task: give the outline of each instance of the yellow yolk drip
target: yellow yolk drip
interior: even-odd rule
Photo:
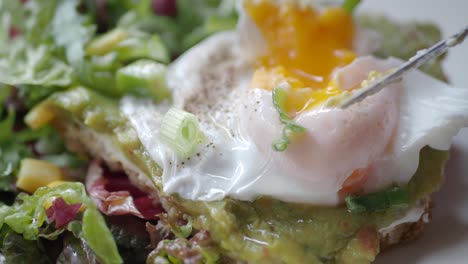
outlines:
[[[268,46],[266,53],[257,60],[258,65],[252,80],[252,87],[271,90],[286,82],[291,86],[286,104],[286,110],[293,114],[297,114],[325,101],[331,96],[340,94],[341,90],[330,78],[334,69],[344,66],[350,63],[356,58],[356,54],[352,51],[354,36],[354,25],[352,16],[339,7],[328,8],[320,12],[311,8],[303,8],[290,4],[278,5],[266,0],[247,0],[244,7],[261,32]]]

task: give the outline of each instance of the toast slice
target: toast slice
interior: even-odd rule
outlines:
[[[145,173],[127,159],[125,157],[118,148],[114,147],[105,136],[98,133],[78,122],[56,122],[54,125],[60,130],[66,140],[68,148],[73,151],[81,153],[88,153],[94,157],[102,160],[113,170],[121,170],[125,171],[134,185],[147,192],[158,195],[158,191],[149,178]],[[400,223],[380,231],[380,251],[386,250],[394,246],[417,239],[422,233],[425,225],[430,221],[432,210],[432,202],[430,197],[426,197],[417,202],[417,206],[423,209],[420,217],[415,220]]]

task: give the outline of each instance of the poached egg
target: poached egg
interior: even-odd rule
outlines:
[[[173,105],[196,115],[207,140],[198,147],[196,154],[186,159],[181,159],[168,147],[161,142],[158,132],[168,105],[156,105],[129,97],[121,100],[121,110],[135,128],[141,141],[153,158],[163,169],[163,192],[170,194],[177,194],[186,199],[205,201],[221,200],[226,197],[250,201],[264,195],[285,201],[331,206],[339,204],[345,195],[357,192],[372,192],[394,184],[405,185],[417,170],[420,150],[425,146],[445,150],[449,148],[451,139],[461,128],[468,125],[468,89],[452,87],[416,70],[408,74],[402,82],[387,88],[344,110],[326,107],[327,100],[357,88],[375,72],[384,73],[402,62],[396,59],[381,60],[370,56],[358,56],[373,51],[360,48],[358,43],[365,43],[365,36],[354,25],[351,15],[336,7],[319,10],[289,2],[284,4],[263,0],[242,1],[240,22],[237,31],[220,33],[209,38],[184,54],[169,67],[167,79],[173,94]],[[281,136],[283,127],[272,99],[272,92],[278,86],[287,92],[285,108],[295,123],[305,128],[305,132],[292,138],[291,143],[284,152],[276,152],[271,144]]]

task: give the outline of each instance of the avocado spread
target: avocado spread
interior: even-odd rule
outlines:
[[[172,208],[188,215],[192,218],[194,228],[198,230],[207,230],[216,244],[220,254],[234,259],[254,263],[371,263],[379,251],[379,229],[387,226],[404,215],[408,208],[397,208],[374,212],[358,213],[351,213],[344,206],[336,208],[287,203],[267,197],[263,197],[251,202],[240,201],[229,199],[213,202],[190,201],[161,193],[168,211]],[[54,94],[47,102],[56,114],[55,122],[76,122],[112,139],[115,147],[120,148],[126,157],[150,177],[159,190],[162,190],[161,169],[150,157],[128,122],[119,112],[118,102],[99,95],[83,87],[76,87],[64,92]],[[418,200],[438,190],[443,182],[442,171],[449,154],[445,151],[439,151],[426,147],[421,150],[419,168],[407,186],[410,199],[410,207],[415,205]],[[430,37],[427,41],[417,40],[424,43],[416,45],[401,45],[402,42],[415,43],[412,39],[401,37],[390,41],[391,37],[401,36],[400,29],[406,27],[394,25],[382,18],[365,18],[360,20],[364,26],[382,32],[384,42],[381,49],[375,54],[382,56],[394,55],[406,59],[416,50],[426,46],[440,38],[438,31],[432,34],[421,34]],[[410,29],[415,32],[434,32],[434,27],[413,25]],[[425,69],[436,76],[443,79],[438,60],[433,67]],[[412,47],[410,51],[402,51],[399,47]]]
[[[238,201],[231,199],[213,202],[203,202],[184,200],[177,197],[167,197],[167,206],[174,207],[192,217],[194,228],[208,230],[213,240],[217,242],[221,252],[233,258],[255,263],[335,263],[370,263],[379,252],[379,237],[377,230],[387,226],[405,214],[406,208],[387,210],[369,213],[349,213],[346,207],[333,208],[287,203],[267,197],[263,197],[251,202]],[[62,93],[58,93],[49,98],[49,102],[57,115],[58,120],[73,120],[81,123],[95,131],[109,136],[117,147],[134,163],[151,178],[161,191],[161,170],[151,158],[139,141],[132,129],[118,111],[118,103],[112,100],[101,96],[83,87],[77,87]],[[419,168],[408,185],[411,204],[439,189],[443,181],[442,173],[444,163],[448,156],[447,152],[435,150],[427,147],[421,151]]]

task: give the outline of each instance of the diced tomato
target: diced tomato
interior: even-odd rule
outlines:
[[[369,173],[370,168],[364,168],[362,169],[358,169],[354,170],[352,174],[346,179],[338,193],[340,198],[343,198],[348,195],[358,193],[362,191],[364,185],[368,179]]]

